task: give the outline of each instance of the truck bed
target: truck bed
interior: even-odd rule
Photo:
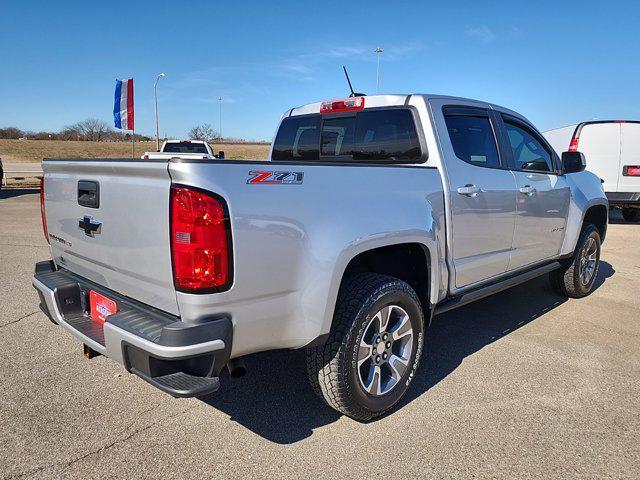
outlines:
[[[234,323],[233,357],[272,348],[300,347],[329,329],[341,277],[350,259],[358,252],[397,241],[445,244],[432,218],[444,222],[443,194],[439,172],[435,168],[361,164],[333,165],[315,163],[226,160],[194,161],[175,159],[168,162],[124,159],[48,159],[44,161],[46,212],[54,262],[69,271],[135,300],[195,323],[222,313],[229,315]],[[230,290],[219,293],[198,295],[176,291],[173,284],[169,235],[169,192],[172,185],[191,186],[221,196],[228,205],[231,229],[233,281]],[[77,183],[83,180],[98,181],[100,191],[100,206],[96,209],[79,206]],[[78,227],[78,220],[89,214],[102,224],[100,234],[90,236]],[[435,300],[446,286],[437,284],[431,291]],[[398,211],[396,205],[406,205],[405,211]],[[442,266],[434,261],[433,270]]]

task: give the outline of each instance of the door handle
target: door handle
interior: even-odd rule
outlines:
[[[482,191],[481,188],[475,185],[471,184],[468,184],[463,187],[459,187],[457,190],[457,193],[470,197],[474,197],[478,195]]]
[[[519,189],[520,193],[524,194],[528,196],[531,196],[536,193],[536,189],[535,188],[530,186],[531,185],[527,185],[523,187],[522,187]]]

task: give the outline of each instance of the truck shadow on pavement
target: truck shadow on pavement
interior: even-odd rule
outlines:
[[[0,200],[5,199],[12,198],[24,195],[35,194],[39,193],[39,188],[14,188],[8,189],[4,187],[0,191]]]
[[[246,356],[244,358],[248,373],[240,379],[231,379],[225,369],[221,379],[221,388],[217,394],[200,399],[206,403],[228,414],[230,418],[265,439],[280,444],[292,444],[310,436],[315,428],[335,422],[342,415],[320,402],[313,392],[306,375],[304,350],[279,350]]]
[[[424,353],[421,366],[409,392],[401,401],[398,408],[402,407],[420,396],[455,370],[467,356],[521,328],[569,300],[553,291],[548,281],[547,274],[528,282],[465,306],[435,317],[426,335]],[[615,271],[609,263],[601,261],[594,289],[598,289]]]
[[[315,428],[335,422],[341,415],[328,407],[315,396],[306,378],[304,350],[281,350],[247,356],[245,360],[248,372],[245,377],[235,380],[224,374],[221,379],[222,385],[219,394],[201,398],[205,403],[229,415],[231,419],[267,440],[280,444],[292,444],[310,436]],[[422,395],[456,369],[466,357],[529,323],[567,301],[567,299],[551,291],[546,275],[508,290],[436,317],[427,331],[423,360],[411,388],[399,405],[391,411],[390,415]],[[599,288],[615,271],[609,263],[601,261],[595,288]]]
[[[609,224],[619,225],[623,225],[640,226],[640,223],[636,222],[631,222],[627,221],[623,218],[621,210],[616,208],[612,208],[609,212]]]

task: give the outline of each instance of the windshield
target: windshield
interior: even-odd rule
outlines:
[[[174,143],[167,143],[163,149],[163,152],[174,153],[183,153],[204,154],[208,153],[205,145],[200,143],[184,142]]]
[[[406,108],[363,110],[353,114],[334,116],[317,114],[289,117],[283,120],[274,143],[272,160],[331,161],[377,162],[390,163],[419,163],[423,160],[414,120],[411,110]]]

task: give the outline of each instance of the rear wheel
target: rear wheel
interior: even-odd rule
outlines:
[[[347,281],[339,295],[334,318],[334,325],[326,344],[307,349],[307,366],[310,380],[317,394],[334,409],[359,421],[366,421],[382,414],[393,406],[406,392],[418,366],[423,345],[424,319],[419,299],[411,287],[401,280],[383,275],[367,273],[357,275]]]
[[[577,244],[573,257],[565,263],[558,269],[550,272],[550,281],[553,288],[562,295],[574,298],[579,298],[587,296],[592,292],[596,279],[599,267],[600,254],[601,248],[601,241],[599,233],[596,227],[590,223],[584,226]]]
[[[640,208],[636,208],[626,207],[627,208],[622,208],[622,214],[625,221],[632,222],[636,222],[640,221]]]

